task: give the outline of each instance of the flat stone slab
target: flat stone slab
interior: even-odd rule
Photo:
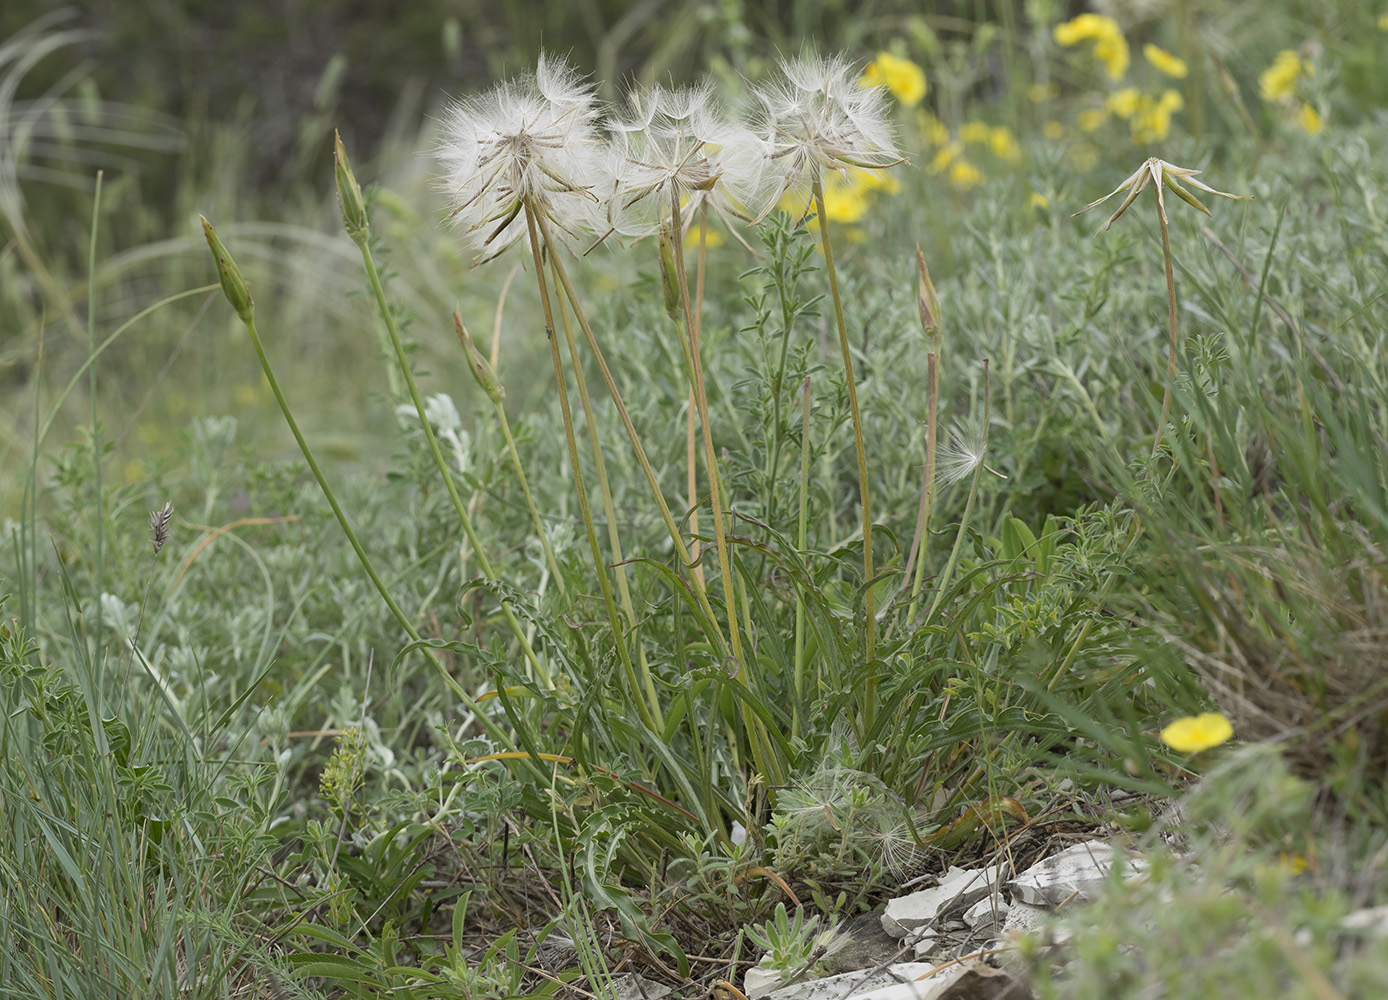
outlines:
[[[1031,905],[1057,907],[1075,898],[1090,901],[1098,898],[1103,885],[1120,857],[1125,865],[1125,875],[1138,875],[1147,866],[1144,859],[1129,859],[1107,842],[1095,840],[1079,844],[1038,863],[1007,883],[1014,899]]]
[[[924,1000],[929,995],[923,987],[918,989],[913,983],[916,978],[933,970],[934,966],[927,963],[905,962],[892,965],[882,971],[866,970],[797,983],[777,990],[767,995],[767,1000],[843,1000],[851,996],[853,1000]],[[906,986],[906,993],[878,996],[877,990]]]
[[[950,910],[965,908],[983,897],[994,894],[999,881],[999,868],[964,869],[951,867],[936,886],[899,897],[888,903],[882,917],[882,929],[895,938],[904,938],[913,930],[933,924]]]

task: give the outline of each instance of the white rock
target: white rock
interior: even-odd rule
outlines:
[[[963,914],[963,920],[971,928],[977,929],[984,926],[990,926],[1004,921],[1009,911],[1009,905],[997,896],[988,896],[971,905]]]
[[[777,987],[781,980],[780,974],[773,970],[761,967],[759,964],[748,969],[745,975],[743,989],[749,1000],[756,1000],[774,991]]]
[[[1372,936],[1380,938],[1388,936],[1388,904],[1357,910],[1345,916],[1341,922],[1341,927],[1347,930],[1361,930],[1366,931]]]
[[[612,983],[616,1000],[660,1000],[672,992],[672,988],[652,980],[646,979],[638,974],[633,973],[614,977]]]
[[[964,907],[993,892],[999,880],[999,870],[994,868],[966,869],[951,867],[937,886],[899,897],[888,903],[882,917],[882,927],[890,936],[903,939],[911,930],[933,923],[948,910]]]
[[[897,963],[879,972],[866,970],[798,983],[777,990],[767,996],[769,1000],[841,1000],[850,995],[856,1000],[922,1000],[932,995],[923,988],[926,983],[931,983],[935,977],[920,984],[914,984],[915,979],[933,970],[934,966],[927,963]],[[903,987],[905,992],[879,996],[876,990]]]
[[[1051,912],[1050,908],[1026,903],[1015,899],[1009,906],[1003,929],[1003,937],[1013,938],[1036,929]]]
[[[1041,906],[1058,906],[1072,899],[1096,899],[1115,862],[1116,851],[1109,843],[1095,840],[1076,845],[1035,865],[1007,884],[1014,898],[1025,903]],[[1147,866],[1143,859],[1125,860],[1125,874],[1135,875]]]

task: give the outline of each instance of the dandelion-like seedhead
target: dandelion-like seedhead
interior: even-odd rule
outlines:
[[[446,172],[445,182],[453,201],[452,218],[480,254],[479,262],[490,259],[527,236],[526,208],[544,215],[554,228],[572,236],[592,227],[596,198],[590,190],[598,174],[597,141],[594,122],[601,111],[591,88],[566,63],[541,56],[534,75],[498,85],[482,95],[456,103],[445,113],[442,145],[437,155]]]
[[[743,245],[731,217],[748,218],[757,200],[766,161],[764,143],[748,128],[725,119],[714,102],[710,85],[670,91],[659,87],[630,94],[627,114],[610,122],[612,191],[608,201],[610,225],[624,235],[642,236],[651,234],[668,211],[672,189],[681,202],[685,230],[701,207],[712,209]]]
[[[956,420],[951,427],[949,444],[939,450],[936,467],[936,482],[941,487],[948,486],[965,478],[974,472],[983,462],[987,451],[986,440],[981,423],[971,420]]]
[[[773,172],[773,183],[762,217],[787,193],[804,191],[823,171],[837,171],[847,179],[852,168],[881,169],[903,162],[889,124],[883,87],[861,85],[851,63],[841,57],[825,58],[803,57],[781,62],[782,79],[754,93],[761,107],[760,130],[768,148],[767,157]]]

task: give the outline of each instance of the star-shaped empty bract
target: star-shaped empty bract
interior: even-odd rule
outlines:
[[[1073,215],[1081,215],[1125,190],[1129,192],[1119,207],[1109,218],[1102,229],[1107,230],[1127,209],[1150,182],[1154,186],[1159,210],[1163,224],[1167,221],[1162,188],[1169,188],[1180,198],[1206,215],[1211,215],[1209,209],[1190,192],[1181,186],[1182,181],[1209,193],[1233,200],[1251,200],[1253,196],[1241,196],[1215,190],[1194,177],[1202,171],[1174,165],[1153,156],[1147,160],[1111,193],[1091,203]]]

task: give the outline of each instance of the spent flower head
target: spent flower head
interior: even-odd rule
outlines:
[[[454,206],[450,216],[486,261],[527,236],[526,210],[543,214],[556,229],[571,235],[590,227],[596,199],[589,189],[595,172],[597,141],[593,124],[600,111],[591,86],[564,62],[541,55],[534,75],[498,85],[481,95],[457,102],[446,111],[443,124],[443,142],[437,153]]]
[[[1185,183],[1209,193],[1233,200],[1251,200],[1252,196],[1241,196],[1219,191],[1194,178],[1202,171],[1176,166],[1153,156],[1147,160],[1131,175],[1109,194],[1091,203],[1074,214],[1082,214],[1126,190],[1127,195],[1116,211],[1109,218],[1102,229],[1107,230],[1127,209],[1149,183],[1153,185],[1161,218],[1164,224],[1167,219],[1162,189],[1168,188],[1184,201],[1208,216],[1211,211],[1181,184]]]
[[[850,63],[841,57],[825,58],[803,57],[781,62],[781,79],[755,92],[760,108],[760,130],[768,146],[767,159],[773,169],[772,188],[761,216],[765,216],[787,192],[803,190],[826,171],[836,171],[847,177],[852,168],[883,169],[905,161],[897,149],[881,86],[862,87]]]

